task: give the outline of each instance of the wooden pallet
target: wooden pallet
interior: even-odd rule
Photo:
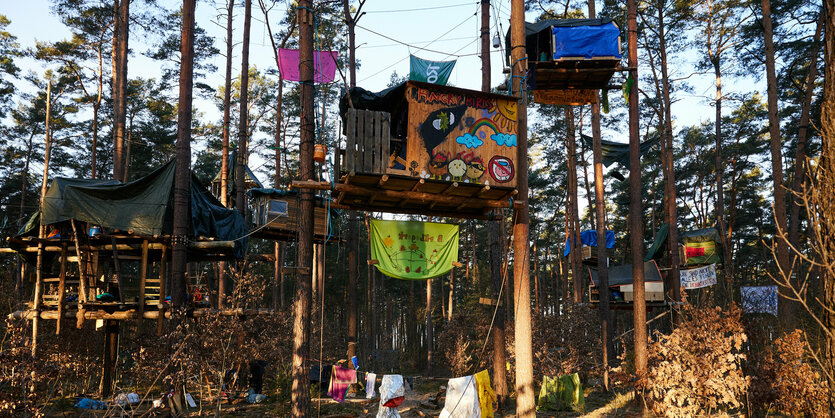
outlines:
[[[625,70],[620,66],[621,60],[614,57],[597,57],[589,59],[565,57],[558,60],[537,62],[532,63],[529,83],[534,90],[588,90],[605,89],[614,73]]]

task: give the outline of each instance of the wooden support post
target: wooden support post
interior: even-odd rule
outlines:
[[[65,299],[66,281],[66,274],[68,258],[67,249],[68,245],[65,241],[62,245],[62,249],[60,261],[59,283],[58,288],[58,306],[57,306],[59,318],[56,323],[56,334],[60,334],[61,330],[61,319],[63,316]]]
[[[36,280],[34,292],[33,310],[37,313],[39,313],[41,305],[41,296],[43,284],[43,243],[39,243],[38,246],[39,250],[37,254],[36,269]],[[38,332],[39,322],[39,317],[34,317],[32,323],[32,338],[31,351],[32,357],[36,357],[37,351]]]
[[[78,267],[79,276],[78,305],[76,326],[79,330],[82,328],[84,319],[84,305],[87,301],[87,286],[86,265],[80,249],[81,244],[80,242],[75,220],[71,218],[71,225],[73,232],[74,247],[75,249]]]
[[[454,181],[448,187],[443,190],[441,194],[445,195],[447,194],[454,189],[458,187],[458,182]]]
[[[420,187],[425,183],[425,179],[421,178],[412,186],[413,187],[409,190],[415,192],[415,191],[419,191]]]
[[[167,305],[165,300],[167,296],[166,278],[167,278],[166,272],[167,264],[167,248],[165,245],[161,250],[159,266],[159,291],[158,310],[160,314],[157,325],[157,334],[162,336],[163,328],[163,317],[166,305]],[[222,275],[220,280],[223,280]],[[223,295],[218,296],[222,297]]]
[[[138,311],[141,316],[144,312],[145,305],[146,283],[147,276],[148,258],[148,239],[142,241],[142,250],[140,272],[139,297],[138,304]]]

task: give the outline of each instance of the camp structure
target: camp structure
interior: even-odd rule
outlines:
[[[609,285],[608,294],[610,303],[613,309],[630,309],[634,301],[634,293],[632,271],[632,264],[622,264],[624,265],[611,266],[608,270]],[[648,308],[666,306],[664,282],[660,271],[654,260],[644,262],[645,296]],[[599,288],[597,269],[588,265],[590,302],[597,304],[600,300],[601,289]]]
[[[614,73],[625,69],[621,67],[620,30],[612,19],[550,19],[532,23],[526,23],[526,52],[528,59],[529,69],[526,80],[528,89],[533,91],[535,102],[545,104],[580,105],[592,102],[597,89],[606,89]]]
[[[227,201],[231,203],[230,207],[234,207],[236,189],[237,151],[233,151],[229,153],[228,162],[227,184],[229,185],[227,191]],[[244,166],[245,170],[244,182],[246,190],[264,187],[246,163]],[[211,192],[217,199],[221,199],[222,187],[221,188],[222,178],[222,173],[220,170],[211,181]]]
[[[581,259],[583,264],[592,265],[597,265],[597,251],[594,249],[598,246],[597,237],[597,230],[587,230],[580,233],[580,243]],[[615,245],[615,235],[613,231],[605,231],[606,243],[606,249],[613,249]],[[565,249],[563,253],[563,257],[567,257],[573,249],[573,247],[570,243],[569,239],[566,239]]]
[[[409,81],[378,93],[372,93],[360,88],[354,88],[339,102],[346,138],[345,146],[334,149],[334,184],[314,182],[294,182],[293,186],[332,190],[334,208],[470,218],[484,218],[492,209],[511,207],[510,198],[516,195],[516,110],[517,100],[512,97],[413,81]]]
[[[35,315],[42,319],[76,318],[78,326],[87,319],[107,319],[162,318],[167,315],[169,282],[168,266],[172,251],[173,205],[175,165],[172,160],[143,178],[124,184],[116,181],[60,178],[53,179],[43,199],[43,211],[35,213],[17,235],[8,239],[8,247],[2,250],[18,252],[35,271],[35,295],[28,311],[16,312],[17,316],[29,319]],[[192,174],[189,201],[188,261],[232,260],[244,256],[247,243],[247,228],[243,216],[237,211],[224,208]],[[39,238],[38,228],[41,223],[46,227],[46,238]]]
[[[682,233],[680,238],[682,243],[682,247],[680,247],[682,264],[684,266],[702,266],[721,262],[721,238],[716,228],[706,228],[701,230],[687,231]]]
[[[299,233],[299,193],[294,190],[283,190],[268,188],[253,188],[247,191],[250,202],[251,223],[254,230],[253,237],[282,241],[296,241]],[[336,242],[339,238],[334,230],[334,220],[337,215],[336,210],[330,208],[330,201],[325,198],[317,196],[314,205],[314,242]]]

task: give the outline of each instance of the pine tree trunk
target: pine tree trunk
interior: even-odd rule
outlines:
[[[780,133],[778,110],[777,82],[775,66],[775,56],[771,15],[770,0],[761,0],[763,32],[764,37],[769,125],[769,131],[772,167],[773,191],[773,211],[777,227],[781,234],[787,234],[787,224],[786,207],[782,160],[782,143]],[[787,241],[778,237],[776,241],[778,267],[780,272],[790,275],[789,255]],[[795,323],[794,313],[795,303],[784,298],[779,305],[782,311],[780,316],[783,327],[787,330]]]
[[[294,315],[292,373],[293,379],[291,396],[292,408],[292,416],[298,418],[310,416],[310,401],[308,360],[310,356],[311,279],[313,256],[312,252],[313,238],[313,212],[314,195],[311,189],[301,189],[300,196],[299,237],[297,271],[296,296],[294,304]],[[300,134],[300,176],[302,180],[313,180],[315,172],[312,158],[315,132],[313,85],[314,81],[313,54],[313,25],[314,19],[311,0],[300,0],[297,9],[297,21],[299,25],[300,75],[300,105],[301,111]]]
[[[572,106],[567,106],[565,115],[567,128],[566,141],[567,176],[569,200],[568,211],[570,253],[569,253],[574,294],[574,303],[581,303],[583,300],[583,282],[580,261],[580,243],[578,194],[578,186],[576,160],[576,149],[574,115],[574,111]]]
[[[115,17],[114,24],[113,70],[113,111],[114,115],[113,178],[124,182],[124,160],[123,151],[125,136],[126,121],[128,50],[129,20],[129,8],[130,0],[116,0],[114,4]]]
[[[236,198],[236,207],[245,217],[246,213],[246,181],[247,173],[248,137],[249,133],[248,122],[249,50],[250,39],[251,17],[251,4],[252,0],[245,0],[244,29],[242,47],[242,56],[240,90],[240,101],[239,106],[240,112],[239,121],[236,168],[235,172]]]

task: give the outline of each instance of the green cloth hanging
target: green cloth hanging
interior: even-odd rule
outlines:
[[[630,74],[628,78],[622,87],[624,97],[627,105],[629,104],[629,97],[634,80]]]
[[[537,402],[537,410],[567,410],[584,411],[584,397],[582,385],[578,373],[569,375],[565,375],[558,378],[556,377],[543,376],[543,382]]]
[[[427,279],[449,273],[458,257],[459,226],[439,223],[407,221],[372,220],[370,224],[371,258],[377,260],[376,268],[385,275],[399,279],[418,280]]]
[[[602,107],[604,114],[608,114],[610,110],[608,94],[608,90],[603,88],[602,93]]]

